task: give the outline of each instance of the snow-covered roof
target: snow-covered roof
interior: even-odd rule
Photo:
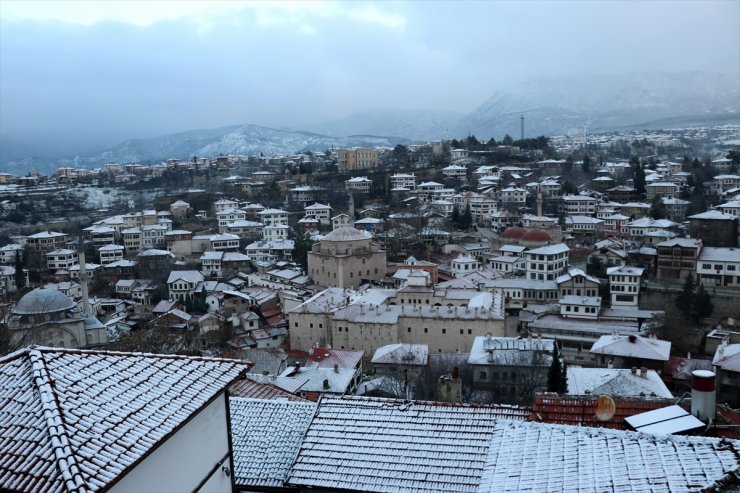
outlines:
[[[314,363],[312,366],[300,367],[297,372],[296,369],[291,367],[286,369],[279,377],[286,379],[294,379],[304,381],[300,388],[301,391],[319,392],[339,394],[344,394],[349,388],[355,376],[356,370],[353,368],[323,368]],[[281,386],[279,382],[275,384]]]
[[[519,338],[479,336],[474,339],[468,360],[468,364],[479,365],[543,366],[549,367],[552,361],[551,353],[553,352],[555,341],[550,339]]]
[[[37,288],[24,295],[12,310],[13,314],[18,315],[28,315],[54,313],[73,309],[77,305],[73,300],[56,289]]]
[[[712,220],[725,220],[729,221],[736,220],[737,216],[730,214],[723,213],[719,211],[715,210],[710,210],[702,213],[697,214],[689,216],[689,219]]]
[[[716,351],[713,359],[712,364],[721,368],[726,371],[740,372],[740,344],[721,344]]]
[[[371,239],[372,235],[366,231],[362,231],[350,226],[338,228],[325,235],[323,239],[329,241],[354,241]]]
[[[426,366],[428,358],[428,345],[424,344],[408,344],[400,343],[383,346],[377,349],[374,354],[371,363],[376,364],[411,365]]]
[[[593,394],[615,396],[639,396],[671,398],[672,394],[667,388],[658,374],[653,370],[647,370],[646,376],[642,377],[639,369],[634,375],[630,369],[588,368],[568,367],[567,376],[568,394],[577,395]]]
[[[27,492],[84,492],[104,490],[184,424],[249,368],[247,363],[240,361],[169,355],[91,351],[36,347],[16,352],[0,359],[0,466],[0,490]]]
[[[559,301],[560,304],[567,305],[590,306],[593,307],[601,307],[601,297],[590,297],[574,295],[565,295]]]
[[[579,276],[583,277],[588,280],[597,284],[600,284],[600,281],[596,278],[587,274],[580,269],[574,268],[570,268],[567,273],[557,277],[556,280],[557,285],[567,281]]]
[[[194,284],[204,281],[204,277],[201,272],[197,271],[171,271],[168,277],[167,282],[168,284],[173,283],[179,280]]]
[[[618,266],[614,267],[607,268],[607,275],[610,276],[617,275],[621,275],[642,276],[645,269],[640,267],[628,266]]]
[[[537,248],[523,252],[527,255],[549,255],[562,253],[571,251],[567,245],[560,243],[557,244],[545,246]]]
[[[288,483],[293,486],[376,492],[402,491],[427,492],[475,492],[496,423],[496,418],[525,419],[528,414],[524,409],[500,406],[480,406],[354,397],[335,398],[324,397],[308,430],[295,462],[289,474]]]
[[[646,359],[660,361],[668,361],[670,357],[671,342],[654,338],[631,335],[623,335],[613,334],[601,336],[597,342],[595,342],[590,350],[591,353],[618,356],[630,358]]]
[[[234,481],[238,487],[282,487],[303,440],[303,436],[313,417],[316,407],[314,403],[283,400],[266,400],[235,397],[229,398],[230,408],[233,454]]]
[[[740,466],[737,459],[740,449],[737,442],[699,437],[665,436],[606,429],[503,420],[497,420],[477,493],[487,493],[565,491],[618,491],[627,493],[669,491],[678,492],[713,490],[740,473]]]

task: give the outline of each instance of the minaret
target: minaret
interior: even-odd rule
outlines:
[[[82,236],[80,236],[78,251],[78,260],[80,268],[79,279],[81,285],[82,297],[82,312],[83,318],[91,314],[90,303],[89,305],[88,282],[88,278],[86,270],[85,248]]]
[[[348,214],[350,223],[353,227],[355,220],[355,210],[354,199],[352,193],[349,194],[348,209]]]
[[[543,199],[541,191],[539,191],[537,195],[536,203],[537,207],[537,216],[542,216],[543,210]]]

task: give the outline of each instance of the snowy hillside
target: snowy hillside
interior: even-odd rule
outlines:
[[[520,115],[525,114],[525,133],[530,136],[545,134],[554,135],[582,131],[586,124],[589,131],[602,131],[633,127],[646,128],[667,125],[676,126],[723,122],[730,118],[740,118],[740,82],[736,76],[692,72],[674,73],[650,72],[615,76],[581,76],[540,78],[527,81],[512,88],[498,91],[478,108],[464,117],[456,128],[456,134],[461,135],[471,132],[482,138],[493,136],[499,138],[507,133],[518,139],[520,131]]]

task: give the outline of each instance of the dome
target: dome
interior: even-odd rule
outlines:
[[[510,227],[505,230],[501,235],[502,238],[513,239],[522,238],[526,232],[525,228],[515,227]]]
[[[551,241],[552,239],[550,234],[542,230],[531,229],[525,232],[521,239],[528,241]]]
[[[330,241],[346,241],[367,240],[372,238],[372,235],[368,232],[359,230],[353,227],[348,226],[338,228],[332,231],[325,236],[324,236],[323,240]]]
[[[48,289],[40,288],[32,291],[23,296],[11,312],[16,315],[29,315],[53,313],[69,310],[76,307],[76,303],[72,299],[55,289]]]

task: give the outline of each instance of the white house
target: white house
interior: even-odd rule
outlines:
[[[70,267],[78,262],[78,255],[77,251],[69,249],[57,249],[46,254],[47,266],[48,270],[52,272],[62,269],[69,269]]]
[[[280,209],[266,209],[258,213],[260,220],[264,225],[277,224],[288,224],[288,212]]]
[[[204,281],[204,276],[199,271],[171,271],[167,280],[167,285],[169,292],[169,299],[173,301],[184,301],[188,296],[192,297],[198,284]]]
[[[364,193],[368,193],[370,191],[372,184],[372,180],[368,179],[368,178],[364,176],[362,177],[354,177],[350,179],[345,181],[345,187],[348,191]]]
[[[100,264],[104,266],[117,261],[123,259],[124,253],[124,247],[121,245],[110,244],[100,247],[98,250],[100,260]]]
[[[703,247],[699,255],[696,265],[696,275],[698,282],[706,286],[740,287],[740,249],[729,247]]]
[[[304,208],[305,217],[315,219],[322,224],[331,224],[331,213],[332,209],[330,205],[326,204],[315,203]]]
[[[526,261],[526,278],[532,280],[554,280],[561,274],[565,273],[567,269],[569,261],[569,253],[570,249],[564,244],[555,244],[534,249],[524,252],[524,257]]]
[[[413,190],[416,185],[416,178],[414,174],[396,173],[389,178],[390,184],[391,189],[396,189],[403,188],[409,190]]]
[[[628,266],[621,266],[607,269],[611,299],[611,308],[617,308],[621,307],[637,309],[639,297],[641,281],[641,277],[644,271],[643,268]]]

